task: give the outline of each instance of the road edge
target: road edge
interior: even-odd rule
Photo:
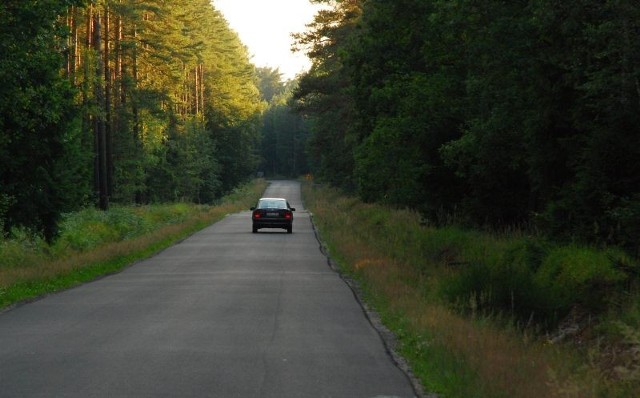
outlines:
[[[406,359],[399,354],[396,349],[397,345],[397,339],[394,333],[384,325],[378,313],[368,305],[363,298],[364,296],[358,281],[343,273],[337,263],[332,258],[326,245],[322,239],[319,231],[314,221],[313,213],[307,209],[315,237],[319,245],[320,252],[326,257],[328,266],[337,273],[344,283],[348,286],[362,310],[366,318],[377,333],[380,338],[387,353],[396,367],[400,369],[407,378],[417,398],[438,398],[438,395],[431,393],[426,393],[419,379],[416,377]]]

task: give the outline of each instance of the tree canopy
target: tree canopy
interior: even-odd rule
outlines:
[[[283,82],[282,77],[278,69],[264,68],[258,68],[259,85],[263,99],[267,105],[262,117],[260,149],[261,161],[259,169],[266,177],[288,177],[295,178],[309,172],[306,151],[306,146],[309,129],[307,120],[293,109],[290,102],[294,90],[298,83],[297,80]]]
[[[630,0],[598,1],[591,0],[522,2],[451,0],[357,0],[349,1],[322,1],[333,8],[318,13],[308,32],[299,35],[299,46],[313,59],[313,67],[303,78],[295,94],[299,110],[313,119],[309,154],[317,176],[329,182],[354,189],[363,199],[418,209],[432,222],[454,219],[473,225],[500,227],[518,225],[538,228],[558,238],[622,244],[637,249],[640,236],[640,123],[640,7]]]
[[[56,221],[60,214],[92,203],[106,209],[112,201],[123,203],[146,203],[154,201],[178,201],[211,202],[253,174],[258,167],[260,116],[264,107],[257,84],[256,72],[244,45],[209,0],[189,0],[178,2],[159,0],[80,0],[18,1],[10,0],[0,3],[0,157],[0,223],[5,232],[20,226],[44,233],[49,239],[55,235]]]

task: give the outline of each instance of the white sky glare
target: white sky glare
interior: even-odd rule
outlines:
[[[320,6],[311,4],[308,0],[211,0],[214,7],[222,13],[232,29],[236,31],[242,41],[248,48],[254,64],[259,67],[279,68],[284,80],[291,79],[299,73],[308,69],[311,61],[304,54],[291,52],[292,39],[290,34],[306,31],[306,24],[310,23]]]

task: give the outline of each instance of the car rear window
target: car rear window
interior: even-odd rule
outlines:
[[[259,208],[271,208],[282,209],[286,209],[286,201],[280,200],[261,200],[259,203]]]

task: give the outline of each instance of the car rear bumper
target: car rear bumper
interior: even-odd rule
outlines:
[[[256,228],[288,228],[292,226],[292,221],[290,220],[271,220],[263,219],[259,221],[253,221],[253,227]]]

